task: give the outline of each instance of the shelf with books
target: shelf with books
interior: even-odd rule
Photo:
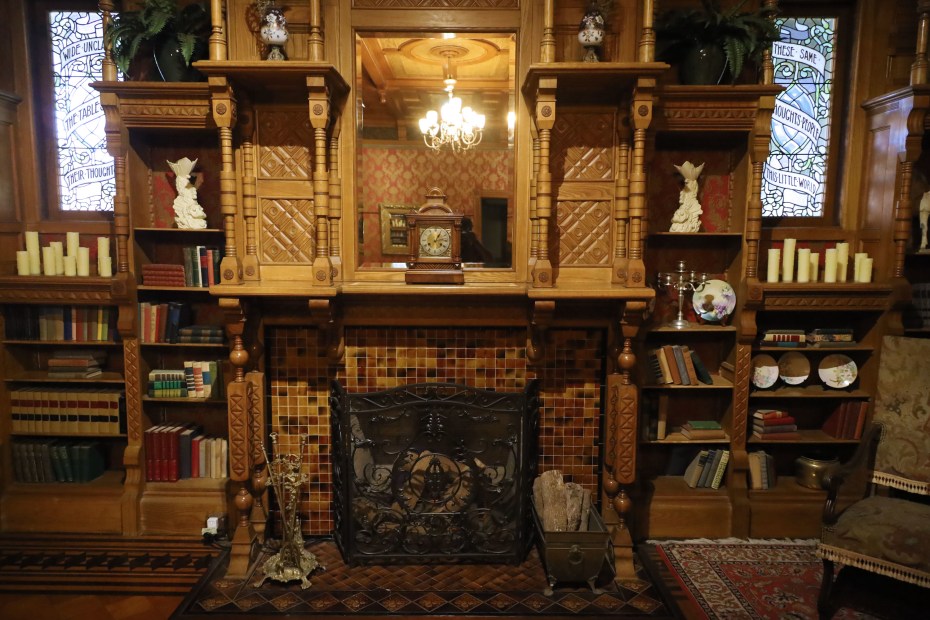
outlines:
[[[124,385],[125,380],[121,373],[113,372],[103,372],[99,375],[91,378],[58,378],[50,377],[46,371],[37,370],[39,371],[25,371],[5,377],[3,380],[9,383],[70,383],[85,384],[89,383],[112,384]]]

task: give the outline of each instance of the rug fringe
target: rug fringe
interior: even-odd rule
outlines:
[[[706,538],[688,539],[649,539],[645,541],[648,544],[658,545],[663,544],[719,544],[723,545],[730,544],[738,544],[742,545],[751,544],[776,544],[797,545],[814,546],[818,543],[818,539],[796,539],[780,538],[758,539],[729,537],[731,538],[711,539]]]

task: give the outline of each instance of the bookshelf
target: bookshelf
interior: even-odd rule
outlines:
[[[63,531],[61,514],[70,514],[65,532],[121,533],[134,528],[135,508],[130,499],[134,491],[124,458],[131,443],[128,432],[135,416],[125,408],[124,346],[116,325],[121,306],[127,299],[118,278],[35,276],[0,276],[0,360],[3,378],[0,382],[0,407],[7,413],[0,423],[0,456],[2,460],[0,507],[4,529],[37,533]],[[35,281],[36,287],[23,287],[23,280]]]

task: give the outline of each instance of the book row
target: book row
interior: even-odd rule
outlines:
[[[686,385],[713,384],[713,380],[709,372],[698,355],[686,346],[676,345],[665,345],[649,351],[649,358],[654,380],[659,384]]]
[[[146,264],[142,266],[142,283],[146,286],[182,287],[208,287],[219,283],[220,264],[223,257],[223,251],[220,247],[199,245],[182,247],[184,265],[157,263]]]
[[[98,341],[109,342],[118,340],[118,334],[116,329],[117,311],[116,307],[95,305],[81,306],[26,306],[18,307],[15,312],[8,312],[6,316],[6,335],[7,339],[24,340],[85,342],[93,342]]]
[[[148,374],[148,396],[154,398],[221,398],[223,394],[221,377],[223,360],[215,361],[183,361],[183,369],[152,370]]]
[[[689,488],[709,488],[718,489],[723,479],[730,456],[729,450],[723,449],[708,449],[699,451],[685,470],[684,479]]]
[[[868,413],[868,401],[844,401],[838,405],[825,422],[822,429],[826,434],[839,439],[861,439]]]
[[[54,351],[47,361],[48,378],[53,379],[87,379],[97,377],[102,374],[101,364],[106,362],[107,356],[104,350],[70,349]]]
[[[224,333],[222,326],[209,325],[191,325],[191,318],[192,312],[189,304],[175,301],[157,303],[143,302],[138,303],[138,313],[140,328],[140,342],[145,343],[212,343],[221,344],[225,342]]]
[[[798,439],[800,436],[795,418],[784,411],[775,409],[758,409],[753,412],[752,419],[752,433],[754,437],[765,439]]]
[[[774,457],[764,451],[754,451],[747,454],[749,469],[750,489],[757,490],[764,490],[775,487],[776,482],[776,477]]]
[[[13,472],[15,481],[25,483],[83,483],[92,481],[101,476],[105,470],[105,460],[101,445],[94,441],[43,440],[43,441],[12,442]]]
[[[66,390],[28,387],[10,391],[11,431],[20,434],[80,434],[119,435],[125,414],[124,392],[120,391],[87,388]]]
[[[172,482],[193,478],[227,478],[228,443],[225,438],[205,436],[201,427],[194,424],[185,425],[161,425],[152,427],[144,431],[145,467],[147,481],[158,482]]]
[[[764,331],[760,342],[763,346],[773,346],[793,348],[800,347],[818,347],[822,348],[852,346],[855,342],[854,331],[850,328],[822,328],[807,332],[797,329],[772,329]]]

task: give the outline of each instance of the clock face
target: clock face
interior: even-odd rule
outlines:
[[[419,239],[419,246],[421,255],[436,257],[440,257],[449,256],[451,249],[451,234],[449,229],[438,226],[430,226],[421,231]]]

